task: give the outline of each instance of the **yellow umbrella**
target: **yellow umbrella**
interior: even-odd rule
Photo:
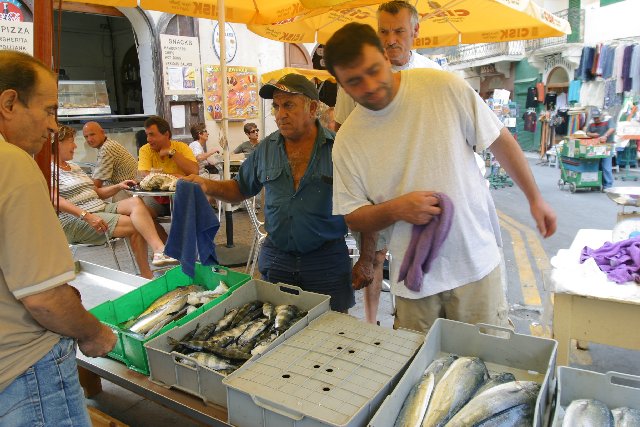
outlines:
[[[261,75],[261,83],[265,84],[273,80],[277,80],[287,74],[294,73],[302,75],[306,77],[310,80],[315,79],[322,81],[329,81],[335,83],[336,81],[334,77],[327,71],[325,70],[307,69],[291,67],[286,67],[281,69],[265,73]]]
[[[242,23],[267,24],[289,20],[296,17],[307,17],[328,11],[330,7],[356,7],[369,4],[372,0],[226,0],[172,0],[140,0],[140,7],[144,9],[153,10],[188,16],[218,20],[220,15],[218,2],[223,5],[226,22]]]
[[[134,8],[138,6],[138,0],[64,0],[64,2],[80,3],[84,3],[100,5],[104,5],[114,7],[127,7]],[[58,0],[54,0],[54,5],[58,4]]]
[[[420,24],[419,33],[414,44],[414,48],[426,48],[459,44],[486,43],[562,36],[571,32],[569,23],[544,10],[531,0],[457,0],[440,3],[427,0],[409,0],[416,8],[420,16]],[[352,22],[366,23],[377,29],[377,9],[381,1],[371,0],[369,5],[348,9],[341,7],[334,7],[321,14],[303,18],[295,18],[289,23],[265,25],[252,24],[247,27],[255,33],[269,39],[286,42],[312,42],[325,43],[333,33],[346,24]]]

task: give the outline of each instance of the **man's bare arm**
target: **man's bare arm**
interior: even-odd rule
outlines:
[[[433,191],[415,191],[379,204],[363,206],[345,216],[345,220],[348,226],[351,230],[365,233],[368,232],[377,232],[389,226],[398,221],[404,221],[414,224],[425,224],[429,222],[434,215],[440,214],[440,208],[437,206],[439,202]]]
[[[528,163],[523,153],[518,144],[506,128],[502,128],[499,136],[496,140],[489,148],[500,164],[519,187],[529,202],[531,214],[535,221],[540,234],[544,237],[548,237],[554,234],[556,227],[556,216],[553,210],[544,200],[536,184]]]
[[[194,174],[183,178],[186,181],[193,182],[199,184],[204,193],[215,198],[216,199],[231,203],[239,203],[248,198],[240,192],[239,183],[235,180],[226,180],[216,181],[203,178]]]
[[[79,347],[84,354],[91,357],[103,356],[115,346],[116,337],[110,328],[102,324],[82,306],[80,299],[75,290],[68,285],[64,284],[43,292],[25,297],[21,301],[36,321],[45,328],[62,335],[77,339]]]

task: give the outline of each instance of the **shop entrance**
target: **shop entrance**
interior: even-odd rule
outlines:
[[[54,11],[54,37],[60,36],[60,74],[61,88],[68,85],[71,92],[64,107],[66,114],[71,116],[92,114],[113,115],[143,114],[143,96],[140,80],[140,69],[134,32],[129,20],[115,8],[109,8],[101,14],[66,11]],[[58,31],[59,13],[61,13],[61,31]],[[72,82],[85,82],[81,85],[73,85]],[[92,99],[91,93],[95,93],[96,98]],[[59,42],[54,39],[54,46]]]

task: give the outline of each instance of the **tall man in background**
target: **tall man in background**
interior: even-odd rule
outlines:
[[[412,47],[419,30],[419,16],[415,7],[409,3],[402,0],[393,0],[380,5],[377,12],[378,20],[378,35],[392,66],[394,72],[406,69],[419,68],[442,69],[438,63],[417,53]],[[358,244],[360,256],[354,265],[352,278],[354,289],[364,289],[364,304],[366,321],[370,323],[376,323],[383,277],[383,269],[387,251],[388,237],[385,229],[377,233],[353,233]],[[339,84],[335,109],[335,119],[338,130],[356,106],[356,103]]]
[[[0,189],[0,316],[0,424],[11,426],[60,425],[91,426],[77,372],[76,357],[76,343],[85,355],[93,357],[104,355],[114,347],[116,339],[112,331],[84,309],[77,292],[66,283],[75,277],[74,264],[66,239],[51,203],[47,184],[32,156],[39,152],[51,134],[56,131],[57,87],[56,76],[40,62],[28,55],[12,51],[0,51]]]

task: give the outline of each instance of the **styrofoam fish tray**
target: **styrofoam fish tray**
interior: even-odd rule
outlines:
[[[556,401],[556,407],[552,427],[561,426],[565,408],[575,399],[593,399],[598,400],[605,404],[611,409],[625,407],[640,410],[640,377],[622,373],[610,372],[603,374],[575,368],[560,366],[558,370],[558,379]]]
[[[371,421],[369,426],[382,427],[393,426],[402,406],[412,387],[416,384],[432,361],[446,354],[455,354],[459,356],[478,357],[482,359],[490,373],[511,372],[517,380],[535,381],[541,384],[541,390],[537,399],[534,426],[539,427],[543,426],[547,406],[553,397],[553,385],[557,344],[555,340],[514,333],[507,329],[484,325],[472,325],[440,318],[435,321],[418,353],[393,391],[385,400]],[[481,331],[482,327],[502,332],[502,336],[489,335]]]
[[[242,367],[223,380],[228,392],[228,409],[229,423],[237,427],[332,426],[364,426],[398,379],[424,339],[422,334],[406,330],[394,330],[365,323],[348,315],[330,311],[313,321],[304,329],[250,365]]]
[[[260,280],[251,280],[231,294],[228,298],[189,322],[164,334],[159,336],[145,344],[150,368],[150,379],[157,383],[182,390],[199,397],[206,403],[213,403],[224,407],[227,403],[227,391],[222,383],[223,375],[211,369],[201,366],[192,367],[176,361],[183,358],[183,354],[171,351],[172,346],[168,342],[168,337],[180,339],[199,324],[200,328],[219,320],[230,310],[255,300],[272,303],[274,305],[291,304],[308,313],[270,344],[267,350],[273,348],[303,328],[311,321],[330,309],[329,302],[330,296],[303,291],[299,287],[282,284],[274,284]],[[262,355],[256,355],[245,362],[243,366],[250,365]]]

